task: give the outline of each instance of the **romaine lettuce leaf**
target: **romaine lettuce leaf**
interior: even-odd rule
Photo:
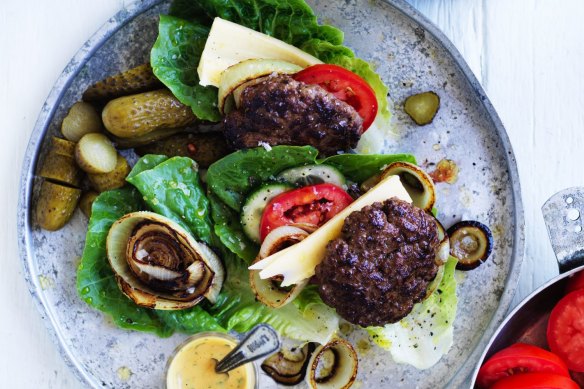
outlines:
[[[360,183],[381,172],[389,164],[400,161],[416,164],[416,160],[414,156],[410,154],[342,154],[329,157],[318,162],[335,167],[348,179],[355,182]]]
[[[159,30],[159,35],[152,49],[150,62],[155,76],[163,82],[182,103],[190,107],[199,119],[210,121],[219,121],[221,117],[217,108],[217,88],[211,87],[204,87],[200,85],[197,70],[198,65],[209,31],[209,26],[198,23],[192,23],[168,15],[160,15]]]
[[[138,191],[130,187],[104,192],[94,201],[83,253],[77,273],[77,290],[82,299],[91,306],[111,316],[115,324],[122,328],[154,333],[162,337],[170,336],[175,330],[191,333],[203,330],[223,330],[209,314],[197,306],[185,311],[178,311],[171,313],[143,308],[139,307],[120,291],[108,261],[106,253],[106,238],[112,224],[119,218],[128,213],[144,209],[142,197]]]
[[[187,230],[189,230],[199,239],[210,245],[214,246],[213,226],[211,221],[210,206],[199,181],[198,169],[196,164],[192,159],[185,157],[175,157],[168,159],[162,156],[148,155],[141,158],[134,169],[129,174],[127,181],[136,187],[142,195],[144,200],[150,209],[173,220]]]
[[[159,35],[151,54],[151,63],[155,75],[170,88],[180,101],[192,107],[193,111],[199,118],[207,120],[218,120],[216,88],[198,86],[198,76],[196,71],[205,40],[204,31],[209,28],[214,17],[220,17],[274,37],[297,47],[327,63],[336,64],[352,71],[364,78],[374,90],[379,104],[377,127],[387,127],[390,117],[387,99],[387,87],[369,63],[356,57],[352,50],[342,44],[345,36],[342,31],[332,26],[319,24],[316,15],[304,0],[246,0],[234,1],[212,0],[175,0],[171,6],[170,14],[177,17],[161,16]]]
[[[416,162],[414,156],[407,154],[385,155],[374,155],[345,154],[332,156],[321,160],[316,160],[318,151],[310,146],[301,147],[297,146],[275,146],[268,150],[262,147],[238,151],[227,156],[211,165],[207,171],[208,196],[211,203],[213,220],[215,224],[214,231],[225,246],[239,257],[249,262],[257,255],[258,247],[245,236],[240,223],[239,212],[246,196],[256,187],[275,179],[278,173],[288,168],[317,163],[327,164],[336,168],[350,180],[359,183],[380,172],[384,166],[396,161]]]
[[[273,309],[257,302],[249,284],[249,274],[246,264],[231,253],[232,248],[223,246],[210,229],[209,203],[199,183],[194,161],[182,157],[168,158],[164,156],[148,155],[138,161],[127,180],[139,190],[131,187],[105,192],[98,197],[94,203],[81,264],[78,270],[77,287],[79,295],[91,306],[110,315],[117,325],[124,328],[155,333],[160,336],[169,336],[175,331],[190,333],[205,331],[223,331],[232,330],[243,332],[262,322],[269,323],[283,335],[297,340],[326,342],[338,328],[338,317],[333,310],[325,305],[317,294],[308,290],[300,295],[298,302],[279,309]],[[107,235],[112,224],[124,214],[149,208],[179,222],[185,214],[182,226],[199,240],[212,239],[215,246],[221,252],[227,272],[227,277],[216,304],[205,302],[186,310],[170,311],[161,311],[138,307],[120,291],[108,261],[105,248]],[[238,229],[226,220],[237,216],[232,210],[218,200],[219,207],[214,209],[217,219],[225,218],[226,224],[217,223],[218,231],[225,227],[225,235]]]
[[[208,170],[206,178],[208,186],[217,196],[221,200],[233,210],[240,211],[245,196],[255,187],[263,183],[274,179],[276,174],[288,168],[315,163],[318,151],[310,146],[276,146],[267,151],[262,147],[237,151],[212,164]]]
[[[368,327],[367,331],[375,342],[381,347],[389,350],[394,360],[399,363],[406,363],[412,365],[418,369],[427,369],[437,363],[443,355],[447,353],[453,342],[453,326],[457,308],[455,269],[457,262],[456,258],[450,257],[445,266],[443,279],[435,292],[424,301],[415,305],[411,313],[399,322],[381,327]]]
[[[317,293],[311,287],[307,287],[293,302],[277,309],[270,308],[256,300],[249,284],[249,272],[244,264],[231,256],[224,259],[228,276],[216,304],[206,308],[218,321],[225,328],[239,332],[246,332],[258,323],[267,323],[273,326],[280,334],[296,340],[326,343],[338,329],[339,319],[334,310],[324,304]]]

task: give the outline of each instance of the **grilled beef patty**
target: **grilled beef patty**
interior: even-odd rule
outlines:
[[[422,210],[398,199],[393,198],[380,203],[375,203],[351,214],[346,218],[340,237],[327,244],[325,259],[316,267],[316,280],[319,285],[319,293],[325,303],[336,309],[338,314],[349,322],[363,326],[380,326],[398,321],[409,314],[415,304],[424,298],[429,283],[435,278],[438,268],[434,261],[439,242],[436,225],[432,218]]]
[[[259,82],[244,89],[240,98],[240,107],[226,115],[224,122],[224,129],[227,142],[235,149],[257,147],[264,142],[270,145],[312,145],[325,155],[329,155],[355,148],[360,137],[363,121],[354,108],[317,85],[310,85],[296,81],[292,77],[285,75],[272,75]]]

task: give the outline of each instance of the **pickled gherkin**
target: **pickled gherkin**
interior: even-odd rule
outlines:
[[[440,99],[438,95],[431,91],[426,92],[413,95],[407,98],[404,105],[405,112],[419,125],[425,125],[431,123],[439,108],[440,104]]]
[[[163,85],[154,75],[150,63],[140,65],[121,73],[113,75],[90,86],[83,94],[83,100],[90,102],[107,102],[108,100],[127,95],[134,94],[156,89]]]
[[[35,219],[40,227],[46,230],[53,231],[60,229],[69,221],[73,214],[81,195],[82,190],[44,180],[41,187],[35,210]]]
[[[107,130],[114,135],[121,138],[128,138],[139,137],[159,129],[183,127],[197,120],[190,107],[179,102],[169,90],[163,89],[155,91],[142,93],[118,98],[109,102],[105,107],[102,113],[102,120]]]
[[[51,145],[48,153],[45,157],[40,167],[38,174],[41,177],[60,183],[75,187],[79,187],[82,176],[82,172],[78,167],[75,161],[74,156],[75,143],[63,139],[52,137],[51,141]]]

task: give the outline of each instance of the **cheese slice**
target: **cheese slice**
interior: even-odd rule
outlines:
[[[201,85],[206,86],[210,85],[218,87],[220,81],[221,73],[229,67],[242,61],[250,59],[275,59],[282,60],[304,67],[322,63],[319,59],[293,46],[275,38],[229,21],[216,17],[213,23],[197,69]]]
[[[350,214],[376,202],[381,202],[393,197],[412,203],[411,198],[401,182],[399,176],[388,176],[359,198],[302,241],[270,256],[248,268],[252,270],[261,270],[259,274],[263,280],[277,275],[283,275],[282,286],[288,286],[299,283],[315,274],[315,269],[324,257],[326,247],[329,242],[339,236],[346,217]]]

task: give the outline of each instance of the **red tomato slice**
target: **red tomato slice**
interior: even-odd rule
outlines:
[[[567,365],[569,369],[579,372],[584,372],[584,288],[570,293],[563,297],[556,305],[552,311],[548,322],[547,335],[547,340],[552,352],[559,356]]]
[[[272,199],[267,205],[262,215],[260,226],[260,230],[261,240],[263,241],[270,231],[278,227],[295,223],[307,223],[319,226],[323,224],[349,205],[354,201],[351,196],[338,186],[330,184],[319,184],[301,188],[283,193]]]
[[[336,65],[322,64],[317,64],[304,69],[294,75],[294,79],[309,84],[317,84],[340,99],[353,107],[363,119],[363,133],[367,130],[373,122],[378,110],[378,103],[374,92],[367,82],[356,74],[342,67]]]
[[[513,375],[530,372],[550,373],[569,377],[569,372],[567,366],[559,357],[552,353],[536,346],[522,343],[517,343],[494,354],[480,369],[477,378],[477,386],[481,388],[489,388],[497,381]]]
[[[577,273],[576,273],[570,277],[566,288],[566,294],[580,289],[584,289],[584,270]]]
[[[579,385],[568,377],[560,375],[545,373],[525,373],[521,374],[518,374],[502,379],[494,384],[490,389],[580,389]]]

